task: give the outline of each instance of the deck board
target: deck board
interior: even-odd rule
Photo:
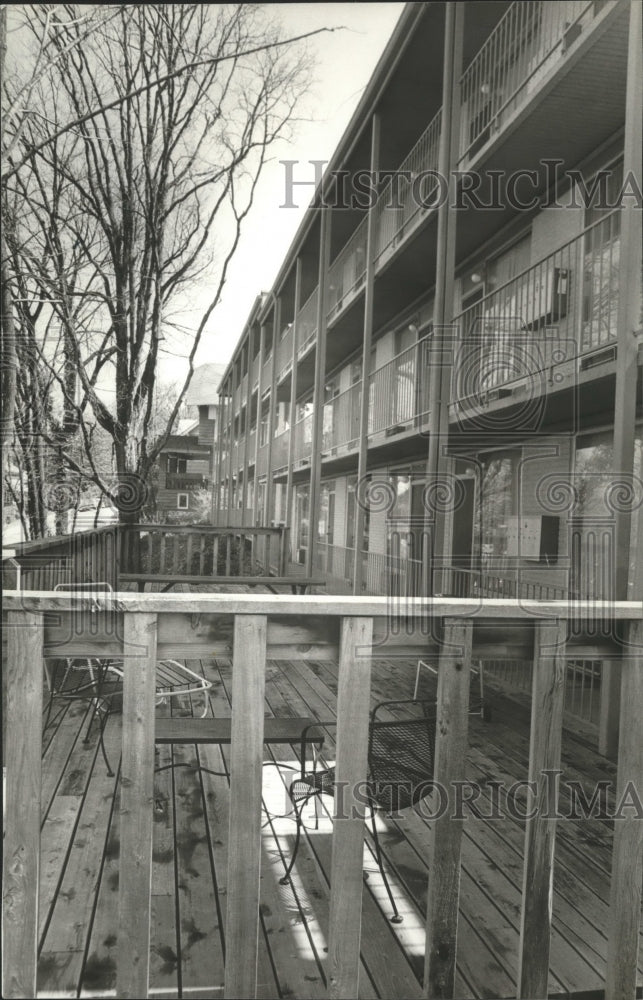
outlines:
[[[82,742],[88,720],[80,702],[62,710],[48,732],[43,763],[44,776],[39,995],[99,996],[114,989],[118,916],[118,777],[108,778],[93,728],[88,746]],[[224,965],[229,779],[184,767],[156,774],[150,987],[153,996],[222,996]],[[258,995],[265,1000],[282,996],[312,1000],[324,998],[332,827],[326,803],[316,830],[311,809],[291,885],[278,884],[295,837],[286,793],[299,748],[268,747],[266,757],[278,765],[264,768],[264,802],[271,815],[264,817]],[[517,974],[524,823],[513,816],[494,821],[475,816],[469,808],[464,826],[456,989],[459,997],[515,996]],[[360,985],[362,999],[421,996],[428,861],[432,833],[430,818],[408,810],[399,819],[377,819],[385,862],[405,922],[390,924],[390,908],[374,858],[371,833],[366,832],[364,852],[363,924]],[[549,988],[552,994],[604,988],[612,829],[606,820],[559,821],[557,836],[554,911]],[[471,717],[467,777],[484,786],[478,806],[488,812],[491,801],[485,782],[527,777],[528,713],[501,695],[493,692],[493,722]],[[266,665],[266,713],[278,716],[313,716],[329,723],[336,715],[337,663],[280,661]],[[580,780],[587,789],[594,781],[614,779],[614,766],[566,731],[563,740],[564,779]],[[373,666],[372,701],[411,697],[416,664],[407,660],[376,660]],[[213,715],[230,717],[231,664],[223,659],[189,662],[213,682],[209,695]],[[174,757],[226,772],[229,764],[229,747],[174,748]],[[112,714],[104,732],[108,755],[117,771],[122,717]],[[191,713],[190,703],[158,706],[161,713]],[[335,730],[329,725],[324,753],[333,760]],[[158,764],[169,762],[171,747],[158,747]]]

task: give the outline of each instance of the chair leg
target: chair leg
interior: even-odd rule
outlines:
[[[388,879],[385,873],[375,818],[375,810],[371,802],[371,823],[375,848],[376,860],[382,876],[387,893],[393,909],[393,914],[390,919],[392,923],[401,923],[403,919],[399,912],[392,893]]]
[[[101,751],[106,767],[108,776],[113,777],[114,773],[109,762],[104,743],[104,731],[110,713],[109,710],[109,705],[106,705],[104,717],[99,720],[99,742]]]
[[[296,825],[296,838],[290,861],[283,876],[279,880],[280,884],[285,885],[289,883],[290,879],[290,875],[295,863],[301,839],[301,830],[303,825],[302,818],[303,807],[309,801],[310,795],[303,798],[299,807],[290,794],[290,789],[289,793],[295,813]],[[319,798],[317,794],[313,792],[315,799]]]

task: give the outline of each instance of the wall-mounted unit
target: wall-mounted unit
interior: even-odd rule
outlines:
[[[557,562],[559,546],[559,535],[560,521],[558,516],[550,515],[521,515],[507,518],[507,556],[545,563],[551,565]]]

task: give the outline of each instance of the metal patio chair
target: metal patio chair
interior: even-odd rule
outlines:
[[[88,700],[92,705],[92,711],[83,742],[88,744],[91,727],[97,717],[100,723],[99,736],[100,746],[109,776],[113,774],[104,746],[103,734],[114,696],[122,695],[122,684],[126,660],[119,658],[76,657],[63,659],[63,678],[56,686],[57,661],[51,668],[45,658],[45,672],[49,693],[49,700],[44,729],[49,725],[54,698],[69,700]],[[204,704],[200,718],[206,717],[209,706],[208,692],[213,683],[174,659],[161,659],[156,664],[156,705],[162,704],[175,697],[188,697],[191,703],[194,695],[202,695]],[[79,584],[60,584],[55,587],[55,591],[68,591],[99,596],[113,593],[111,585],[105,581]],[[69,684],[70,678],[82,672],[77,684]]]
[[[436,728],[436,704],[434,700],[411,700],[381,702],[371,711],[368,744],[368,775],[366,787],[376,859],[393,911],[391,922],[402,922],[384,867],[375,818],[375,810],[379,808],[389,815],[415,805],[432,790]],[[334,795],[336,771],[334,765],[324,768],[303,773],[290,784],[289,794],[295,812],[296,837],[292,856],[280,883],[287,884],[294,866],[301,838],[303,808],[308,801],[324,794]],[[406,717],[387,718],[382,716],[406,712]]]

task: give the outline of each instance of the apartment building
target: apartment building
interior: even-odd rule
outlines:
[[[640,4],[624,1],[408,3],[318,188],[271,291],[256,298],[220,387],[223,411],[215,449],[216,523],[288,524],[291,536],[291,571],[325,576],[330,592],[557,598],[641,596],[643,413],[641,407],[641,75]],[[310,197],[311,166],[302,161],[287,168],[294,202]]]

